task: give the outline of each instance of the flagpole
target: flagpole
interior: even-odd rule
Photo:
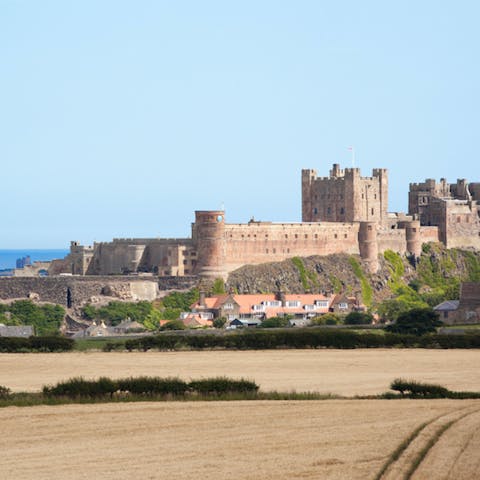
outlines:
[[[355,150],[353,146],[349,146],[348,149],[351,153],[352,159],[352,168],[355,168]]]

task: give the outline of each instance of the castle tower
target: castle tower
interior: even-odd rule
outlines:
[[[422,247],[422,242],[420,232],[420,220],[414,220],[406,223],[405,222],[406,240],[406,244],[407,252],[414,255],[415,257],[419,257],[421,255]]]
[[[358,237],[360,256],[366,263],[370,273],[376,273],[379,267],[378,258],[377,226],[377,222],[360,222]]]
[[[225,233],[225,224],[224,211],[221,210],[217,211],[195,211],[195,222],[193,226],[193,239],[197,253],[197,262],[195,271],[198,275],[213,278],[219,278],[226,279],[226,271],[225,260],[226,256]]]
[[[312,187],[314,182],[317,177],[316,171],[312,169],[302,169],[302,186],[301,184],[302,192],[302,222],[311,222],[316,220],[313,217],[313,207],[312,200],[313,194]]]

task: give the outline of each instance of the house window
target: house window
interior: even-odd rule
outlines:
[[[286,306],[287,308],[291,308],[300,307],[301,306],[301,302],[297,300],[298,301],[286,301]]]
[[[340,310],[344,310],[348,309],[348,304],[345,302],[341,302],[338,305],[338,307]]]
[[[227,310],[232,310],[234,307],[233,303],[225,303],[224,305],[224,309]]]
[[[317,307],[326,308],[329,306],[328,301],[324,300],[318,300],[314,302]]]
[[[306,304],[308,305],[304,305],[304,309],[307,311],[314,311],[316,307],[315,305],[310,305]]]

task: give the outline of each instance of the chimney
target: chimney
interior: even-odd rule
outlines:
[[[275,298],[276,296],[276,300],[281,301],[282,305],[282,307],[285,307],[286,303],[286,295],[284,291],[280,290],[279,289],[276,293]]]
[[[201,291],[199,294],[199,303],[200,307],[206,308],[206,304],[205,299],[206,296],[204,291]]]

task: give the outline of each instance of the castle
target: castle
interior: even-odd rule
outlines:
[[[359,168],[341,168],[335,163],[328,177],[318,177],[316,171],[311,169],[302,170],[302,223],[276,223],[251,220],[245,224],[226,224],[224,211],[196,211],[191,238],[116,239],[86,247],[71,241],[70,254],[51,268],[77,275],[108,275],[146,272],[161,276],[175,276],[196,275],[214,278],[226,278],[228,273],[244,265],[279,261],[296,256],[326,255],[337,253],[359,254],[370,271],[375,272],[378,267],[378,255],[389,249],[404,254],[420,256],[422,243],[442,241],[447,247],[480,248],[480,225],[478,201],[480,197],[480,183],[469,184],[463,179],[449,186],[443,178],[439,184],[429,178],[423,183],[410,185],[409,200],[409,213],[388,213],[388,173],[386,169],[374,169],[371,177],[362,177]]]

